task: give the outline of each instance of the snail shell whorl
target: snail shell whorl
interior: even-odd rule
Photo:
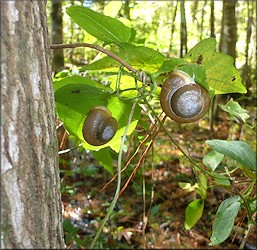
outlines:
[[[210,106],[210,98],[208,92],[202,86],[198,84],[186,73],[182,71],[177,70],[172,72],[167,78],[163,85],[160,96],[160,100],[163,111],[173,120],[177,122],[184,123],[188,123],[196,121],[200,119],[208,110]]]
[[[106,107],[102,106],[97,106],[92,109],[91,109],[86,118],[84,123],[82,132],[84,137],[85,141],[94,146],[99,146],[105,144],[111,140],[114,136],[118,128],[118,123],[111,113]]]

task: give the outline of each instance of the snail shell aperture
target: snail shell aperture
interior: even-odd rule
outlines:
[[[118,128],[118,124],[117,120],[113,117],[111,113],[106,107],[102,106],[97,106],[92,109],[91,109],[86,118],[84,123],[82,132],[84,137],[85,141],[94,146],[99,146],[105,144],[111,140],[114,136]]]
[[[180,123],[187,123],[194,122],[200,119],[209,110],[210,104],[210,98],[208,93],[206,89],[200,85],[195,82],[188,74],[182,71],[178,70],[172,72],[167,78],[163,85],[160,96],[160,100],[163,111],[173,120]]]

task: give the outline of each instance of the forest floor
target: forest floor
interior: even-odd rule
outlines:
[[[180,188],[178,182],[188,182],[193,185],[196,181],[195,170],[191,164],[161,131],[156,138],[153,148],[148,154],[138,172],[119,199],[115,209],[96,244],[96,248],[136,249],[140,248],[157,249],[238,249],[241,243],[247,228],[247,218],[245,209],[241,209],[235,221],[235,227],[227,240],[221,244],[213,247],[209,246],[214,218],[220,203],[232,195],[231,190],[221,186],[213,186],[213,181],[208,179],[209,187],[202,217],[189,231],[184,228],[185,218],[185,210],[189,202],[200,196],[194,191],[187,191]],[[61,171],[62,197],[64,209],[64,226],[67,249],[87,249],[92,241],[95,234],[106,213],[116,189],[116,179],[101,192],[102,187],[113,177],[95,161],[90,152],[81,149],[72,151],[68,159],[71,164],[61,163]],[[180,125],[167,121],[165,124],[181,147],[197,162],[201,162],[203,155],[210,151],[205,142],[210,136],[209,124],[203,122],[186,125]],[[242,125],[238,124],[227,116],[227,114],[220,112],[220,121],[215,123],[212,138],[235,140],[241,139],[247,141],[252,148],[256,149],[256,142],[252,139],[255,134]],[[257,232],[256,227],[250,234],[244,249],[257,249]],[[138,160],[138,155],[122,175],[122,187],[133,170]],[[244,180],[244,175],[238,170],[232,175],[239,180]],[[239,184],[238,189],[243,190],[246,186]],[[235,164],[232,162],[226,161],[226,164]],[[124,159],[128,159],[128,155],[124,155]]]

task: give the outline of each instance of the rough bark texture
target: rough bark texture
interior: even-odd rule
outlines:
[[[1,1],[1,46],[2,50],[1,61],[2,72],[1,77],[1,119],[2,123],[1,140],[2,157],[1,162],[1,206],[1,248],[24,249],[34,249],[39,248],[43,249],[64,248],[62,226],[62,222],[57,149],[57,139],[55,127],[55,117],[53,91],[51,81],[51,73],[49,63],[49,46],[45,5],[45,1]]]

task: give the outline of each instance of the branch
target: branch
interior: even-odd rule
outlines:
[[[103,53],[119,62],[121,64],[125,67],[130,71],[136,74],[137,70],[129,65],[129,64],[119,57],[111,52],[98,45],[91,44],[87,43],[76,43],[74,44],[54,44],[50,45],[50,48],[53,49],[62,49],[69,48],[86,47],[91,48],[102,52]]]

